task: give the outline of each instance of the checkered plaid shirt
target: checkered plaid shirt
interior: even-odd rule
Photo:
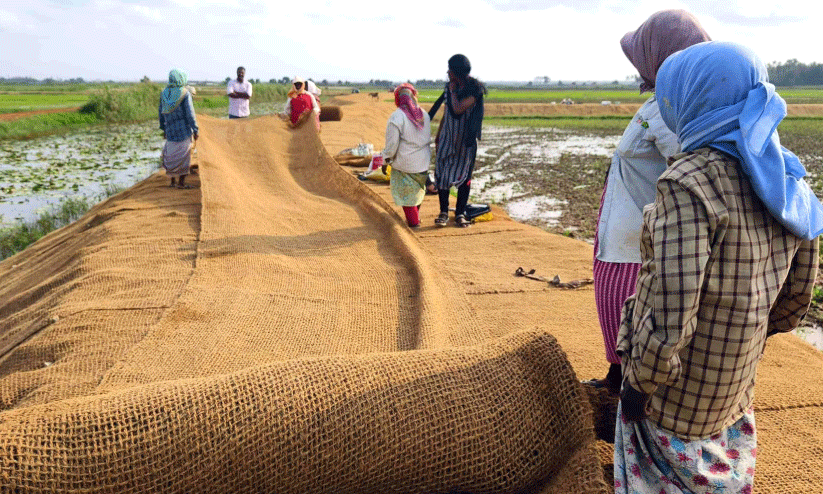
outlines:
[[[189,93],[184,98],[177,108],[167,114],[162,114],[162,101],[158,109],[159,127],[165,132],[167,141],[181,142],[192,137],[192,134],[198,132],[198,128],[191,94]]]
[[[641,244],[642,266],[638,276],[636,295],[629,298],[624,306],[617,348],[623,359],[624,379],[636,389],[652,395],[647,410],[651,421],[687,440],[705,438],[733,424],[752,405],[756,368],[764,350],[767,335],[795,329],[808,310],[818,263],[818,238],[807,242],[791,234],[772,217],[741,173],[736,160],[708,148],[675,155],[658,182],[655,202],[645,207]]]

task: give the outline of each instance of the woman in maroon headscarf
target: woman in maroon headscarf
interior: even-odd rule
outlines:
[[[391,161],[392,168],[390,181],[392,196],[396,204],[402,207],[409,227],[415,228],[421,226],[418,212],[426,191],[426,183],[431,156],[431,131],[429,115],[420,108],[417,101],[417,90],[410,84],[406,83],[398,86],[394,93],[397,109],[389,118],[386,130],[386,141],[382,154],[385,161]]]
[[[657,179],[667,166],[667,158],[679,152],[678,140],[661,119],[657,101],[653,93],[637,112],[625,131],[613,156],[602,197],[598,223],[595,235],[593,269],[596,306],[606,349],[606,359],[611,364],[606,378],[585,383],[597,387],[605,387],[614,394],[619,394],[622,379],[620,360],[615,350],[622,306],[625,300],[633,294],[640,265],[640,238],[643,206],[654,201]],[[710,38],[694,16],[683,10],[663,10],[652,15],[635,31],[627,33],[620,41],[624,53],[638,71],[641,79],[640,92],[653,91],[658,69],[669,55]]]

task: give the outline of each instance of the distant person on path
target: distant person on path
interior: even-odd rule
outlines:
[[[314,98],[319,109],[320,106],[320,95],[322,94],[322,90],[311,80],[307,79],[306,82],[306,89],[309,94]]]
[[[666,168],[667,158],[679,152],[678,139],[666,126],[660,117],[657,99],[653,93],[637,112],[623,134],[612,159],[602,196],[594,242],[593,274],[596,306],[604,342],[606,359],[611,364],[605,379],[587,381],[586,384],[601,388],[606,387],[614,396],[619,392],[622,379],[619,358],[615,351],[621,309],[626,298],[635,292],[637,274],[640,268],[640,237],[643,207],[654,201],[657,178]],[[684,10],[664,10],[651,15],[637,30],[626,34],[620,42],[624,53],[638,71],[642,79],[641,92],[653,91],[658,68],[669,55],[684,48],[710,39],[696,18]]]
[[[292,127],[298,127],[306,121],[310,119],[314,120],[317,130],[320,131],[319,115],[320,109],[315,98],[307,90],[307,84],[301,77],[295,77],[292,82],[292,87],[287,95],[288,99],[281,117],[288,119]]]
[[[245,81],[245,68],[241,66],[237,68],[237,79],[229,81],[227,88],[227,94],[229,98],[229,106],[228,113],[230,119],[239,118],[244,118],[250,116],[250,110],[249,101],[252,95],[253,90],[251,82]]]
[[[162,153],[162,163],[167,175],[170,179],[170,187],[185,188],[193,188],[185,183],[185,178],[190,173],[191,152],[193,148],[193,139],[198,140],[198,130],[192,96],[194,88],[187,86],[187,74],[178,68],[170,71],[168,84],[161,94],[158,112],[159,126],[166,140]]]
[[[809,309],[818,263],[818,236],[823,230],[823,207],[802,177],[807,173],[795,155],[781,146],[776,128],[786,114],[786,105],[768,81],[766,66],[750,50],[733,43],[707,41],[671,55],[659,69],[655,84],[662,119],[678,136],[684,152],[676,155],[658,181],[655,202],[644,210],[642,237],[642,266],[638,276],[637,293],[626,301],[617,344],[625,376],[617,413],[614,474],[616,494],[669,492],[752,493],[757,447],[753,403],[756,371],[769,335],[794,330]]]
[[[394,92],[396,108],[388,120],[386,131],[386,140],[382,155],[386,164],[390,161],[392,166],[390,182],[392,196],[396,204],[402,207],[409,227],[416,228],[420,226],[419,209],[425,196],[429,165],[431,160],[431,128],[429,115],[418,106],[417,91],[413,85],[406,83],[398,86]]]
[[[481,137],[481,130],[484,113],[484,96],[486,92],[485,86],[475,78],[470,76],[471,65],[467,57],[458,53],[448,60],[448,82],[443,93],[434,104],[428,114],[433,119],[442,103],[446,103],[443,117],[440,123],[435,141],[436,151],[435,184],[439,194],[440,214],[435,220],[436,226],[447,226],[450,187],[457,187],[457,198],[455,210],[455,227],[467,227],[471,225],[471,221],[465,217],[465,209],[469,198],[471,177],[474,167],[477,149],[477,142]]]

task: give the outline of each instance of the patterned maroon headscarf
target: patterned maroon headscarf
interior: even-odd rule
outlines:
[[[398,85],[394,92],[396,106],[404,112],[412,123],[418,129],[422,129],[425,123],[422,110],[417,103],[417,91],[414,86],[408,83]]]
[[[663,10],[651,15],[636,31],[630,32],[623,36],[620,43],[624,53],[638,71],[643,81],[639,88],[641,92],[654,90],[655,81],[658,69],[669,55],[700,42],[712,41],[699,22],[692,14],[684,10]]]

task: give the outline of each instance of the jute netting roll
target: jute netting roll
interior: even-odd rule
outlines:
[[[591,418],[580,387],[560,347],[551,336],[539,333],[521,333],[492,343],[456,349],[291,360],[219,377],[161,383],[128,390],[4,412],[0,429],[0,478],[5,486],[28,492],[63,491],[136,493],[141,492],[382,492],[522,492],[531,490],[550,479],[563,479],[562,485],[547,486],[543,492],[586,493],[607,491],[593,449]]]

